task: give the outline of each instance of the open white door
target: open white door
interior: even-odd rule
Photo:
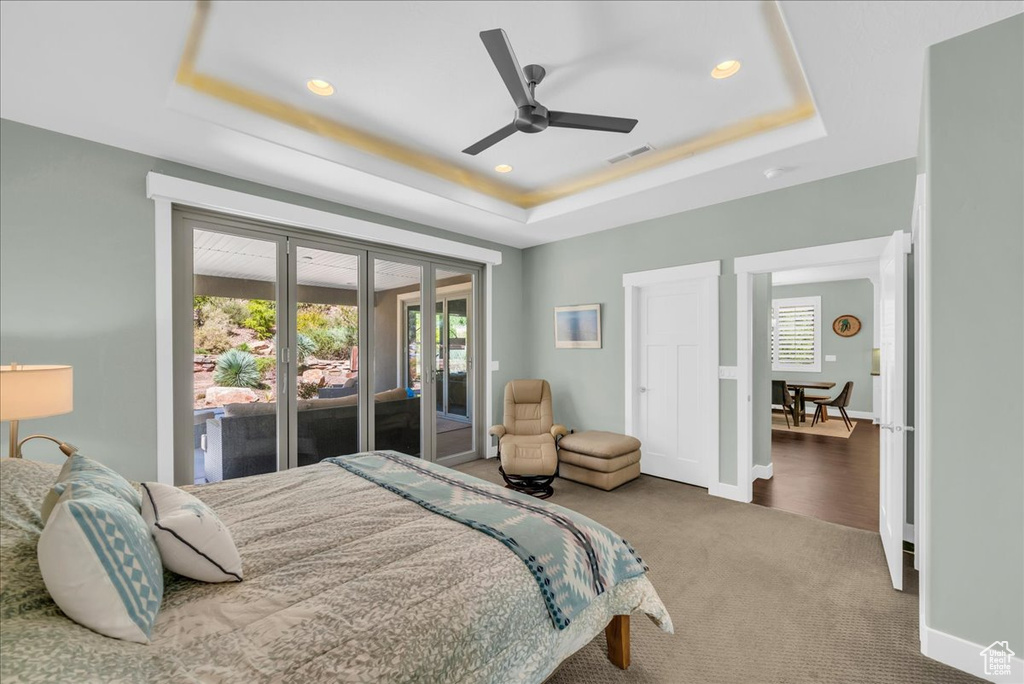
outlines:
[[[902,551],[905,504],[906,432],[906,375],[907,297],[906,255],[910,250],[910,235],[896,231],[880,258],[880,302],[879,306],[881,406],[879,411],[880,431],[880,449],[879,530],[894,589],[903,589],[903,566]]]

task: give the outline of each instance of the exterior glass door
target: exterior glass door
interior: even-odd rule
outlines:
[[[362,254],[345,252],[313,242],[292,240],[295,280],[290,290],[293,350],[290,361],[294,366],[293,402],[295,413],[290,425],[294,426],[290,452],[297,466],[309,465],[329,457],[354,453],[362,450],[360,410],[360,346],[361,278],[365,258]]]
[[[286,450],[286,414],[281,409],[284,383],[279,370],[283,357],[278,340],[278,312],[282,310],[285,240],[226,226],[205,223],[190,230],[192,271],[192,341],[193,481],[200,484],[277,471]]]
[[[434,370],[436,380],[434,405],[435,453],[437,460],[474,450],[473,369],[475,336],[473,328],[474,273],[446,267],[434,266],[435,298],[434,336],[435,344]]]
[[[329,457],[372,449],[391,450],[449,464],[473,458],[483,435],[476,435],[483,397],[474,365],[482,339],[476,326],[481,297],[480,270],[474,266],[337,239],[327,235],[176,208],[172,235],[174,471],[175,484],[201,484],[313,464]]]
[[[372,398],[366,398],[372,407],[372,449],[388,449],[416,456],[424,456],[422,421],[423,399],[430,396],[430,377],[425,377],[424,359],[429,358],[425,345],[431,340],[424,335],[431,322],[429,318],[424,318],[419,304],[423,291],[424,265],[411,261],[400,261],[371,254],[372,267],[372,350],[373,376]],[[406,308],[405,303],[415,301],[417,306]]]

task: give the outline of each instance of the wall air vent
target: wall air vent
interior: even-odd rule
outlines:
[[[655,148],[650,144],[644,144],[644,145],[618,155],[612,157],[606,160],[610,164],[615,164],[637,156],[649,152]]]

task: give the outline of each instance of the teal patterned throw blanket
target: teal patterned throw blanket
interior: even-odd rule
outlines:
[[[324,459],[427,509],[477,530],[501,542],[526,564],[536,581],[555,627],[562,631],[595,598],[620,582],[644,574],[647,568],[628,543],[603,526],[578,513],[420,459],[390,451],[376,451]]]

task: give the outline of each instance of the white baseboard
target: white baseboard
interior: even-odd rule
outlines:
[[[749,503],[750,499],[746,497],[744,490],[738,486],[722,483],[712,483],[708,489],[709,494],[723,498],[745,503]]]
[[[926,628],[921,637],[921,653],[928,657],[991,682],[1002,684],[1024,681],[1024,659],[1015,656],[1011,658],[1011,674],[1006,676],[985,675],[985,662],[980,652],[987,647],[931,628]],[[1017,652],[1022,650],[1019,646]],[[1016,645],[1011,644],[1011,649]]]
[[[757,479],[771,479],[773,474],[773,467],[772,463],[767,465],[754,465],[752,469],[752,480]]]
[[[916,544],[916,538],[915,525],[908,523],[904,523],[904,532],[903,537],[904,541]]]
[[[863,411],[847,410],[847,414],[851,419],[876,421],[876,417],[874,413],[870,411]],[[772,410],[779,411],[783,410],[781,405],[772,404]],[[808,416],[813,415],[813,405],[808,405]],[[838,417],[838,412],[834,409],[829,415],[831,419],[834,415]]]

